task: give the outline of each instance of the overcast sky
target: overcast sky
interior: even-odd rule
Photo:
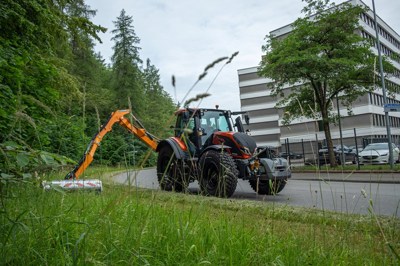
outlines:
[[[175,95],[179,102],[207,65],[216,59],[239,51],[239,55],[234,59],[232,63],[226,66],[210,89],[211,96],[206,98],[200,106],[212,108],[217,104],[223,109],[240,110],[239,88],[237,70],[259,65],[262,53],[261,46],[265,43],[264,37],[271,31],[291,23],[300,16],[304,3],[300,0],[284,0],[274,1],[248,0],[244,1],[232,0],[139,0],[132,1],[122,0],[87,0],[86,3],[93,9],[97,10],[97,14],[92,21],[109,29],[105,34],[100,34],[103,44],[96,44],[96,51],[101,53],[106,62],[110,62],[114,42],[110,40],[112,36],[111,31],[115,28],[113,23],[124,8],[128,15],[133,17],[133,24],[136,34],[141,40],[140,45],[141,49],[140,54],[143,61],[149,58],[153,64],[160,70],[161,82],[165,90],[175,99]],[[377,14],[398,33],[400,32],[400,0],[375,0]],[[207,90],[221,65],[218,65],[198,84],[189,97],[193,97],[197,94]],[[176,95],[171,83],[171,75],[176,76]],[[372,8],[372,1],[363,1]],[[339,3],[344,1],[335,1]]]

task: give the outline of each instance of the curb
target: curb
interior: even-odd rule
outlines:
[[[400,173],[392,171],[292,171],[292,175],[291,179],[294,180],[324,181],[325,182],[345,182],[368,183],[379,183],[396,184],[400,184]],[[345,175],[347,174],[347,176],[337,176],[342,174]],[[329,176],[326,175],[329,174]]]
[[[308,178],[310,179],[304,178],[291,178],[288,180],[292,179],[293,180],[312,181],[334,182],[341,182],[360,183],[370,183],[389,184],[400,184],[400,178],[398,181],[392,180],[375,180],[377,179],[371,180],[372,179],[366,180],[361,180],[357,179],[353,180],[349,179],[324,179]]]
[[[351,173],[370,174],[383,174],[381,173],[388,174],[394,174],[398,173],[400,176],[400,171],[398,170],[328,170],[324,169],[310,170],[300,170],[292,169],[292,173]]]

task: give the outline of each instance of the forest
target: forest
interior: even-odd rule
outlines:
[[[93,136],[114,110],[131,108],[132,112],[144,125],[147,130],[157,136],[162,137],[170,132],[168,122],[176,107],[171,97],[161,86],[158,68],[152,64],[150,59],[141,59],[140,54],[140,39],[135,32],[132,17],[122,9],[118,17],[113,19],[114,29],[107,29],[90,21],[97,14],[82,0],[1,0],[0,5],[0,172],[2,178],[31,178],[46,172],[77,162],[84,153],[88,144]],[[147,166],[155,163],[155,155],[150,153],[150,159],[143,161],[148,154],[148,148],[128,132],[115,126],[112,133],[106,136],[96,154],[95,162],[107,165]],[[106,63],[101,54],[95,52],[95,42],[101,42],[98,33],[111,30],[114,44],[111,63]]]

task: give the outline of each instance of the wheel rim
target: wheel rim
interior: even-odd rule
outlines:
[[[207,187],[210,187],[210,184],[212,188],[218,186],[219,179],[218,176],[218,172],[215,165],[213,163],[207,172]]]
[[[217,196],[221,194],[222,192],[223,186],[220,184],[224,182],[220,179],[219,166],[213,161],[209,161],[204,167],[208,169],[204,172],[203,180],[206,194]]]
[[[174,177],[177,173],[176,172],[176,167],[175,160],[170,156],[166,155],[162,157],[161,164],[161,177],[159,184],[168,190],[169,188],[172,189]]]

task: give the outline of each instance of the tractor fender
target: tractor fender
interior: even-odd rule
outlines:
[[[160,152],[165,146],[170,146],[173,151],[177,159],[183,159],[187,157],[186,153],[183,150],[176,141],[175,141],[171,138],[163,140],[157,145],[156,152]]]
[[[200,157],[206,152],[210,150],[221,151],[227,151],[228,153],[228,149],[232,149],[231,148],[230,146],[222,145],[212,145],[205,148],[205,149],[201,151]]]

